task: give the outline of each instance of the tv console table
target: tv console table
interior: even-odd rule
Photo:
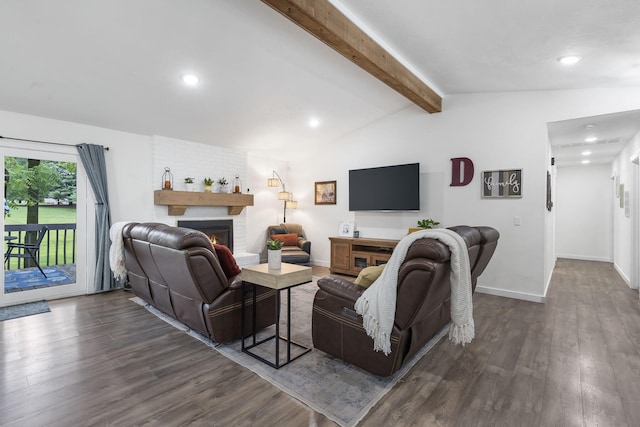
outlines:
[[[364,238],[340,237],[330,237],[331,246],[330,273],[336,273],[357,276],[362,269],[369,266],[373,266],[383,264],[387,262],[399,240]]]

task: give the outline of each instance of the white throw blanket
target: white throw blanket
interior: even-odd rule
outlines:
[[[453,325],[450,330],[450,340],[457,344],[467,344],[474,338],[474,328],[471,281],[468,250],[462,237],[452,230],[444,229],[434,229],[414,232],[408,235],[401,240],[395,248],[392,255],[379,278],[359,297],[355,304],[355,309],[357,313],[363,316],[363,326],[368,334],[374,341],[374,351],[383,351],[386,356],[391,353],[390,337],[393,326],[396,308],[398,271],[405,258],[410,245],[416,240],[423,238],[432,238],[440,241],[448,246],[451,252],[451,271],[450,275],[451,283],[451,317]]]
[[[125,264],[124,249],[122,230],[126,224],[130,223],[130,221],[126,221],[124,222],[118,222],[111,225],[110,232],[110,237],[111,243],[109,255],[110,267],[114,275],[117,280],[126,280],[127,272]]]

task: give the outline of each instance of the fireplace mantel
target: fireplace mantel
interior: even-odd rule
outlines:
[[[155,205],[164,205],[168,206],[168,215],[173,216],[183,216],[188,206],[228,206],[228,215],[237,215],[241,213],[245,206],[253,206],[253,195],[249,194],[237,194],[181,191],[163,190],[156,190],[154,193],[154,201]]]

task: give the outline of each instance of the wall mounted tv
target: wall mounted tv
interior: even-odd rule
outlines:
[[[349,211],[411,211],[420,209],[420,190],[419,163],[398,165],[354,170],[349,170]]]

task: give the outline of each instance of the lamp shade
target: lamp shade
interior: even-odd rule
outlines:
[[[276,187],[280,186],[280,180],[277,178],[268,178],[268,187]]]
[[[286,191],[280,191],[282,192],[278,192],[278,199],[281,200],[285,200],[285,201],[289,200],[290,196],[290,193]]]
[[[290,200],[289,202],[289,200],[285,202],[286,204],[286,208],[295,209],[297,209],[297,201]]]

